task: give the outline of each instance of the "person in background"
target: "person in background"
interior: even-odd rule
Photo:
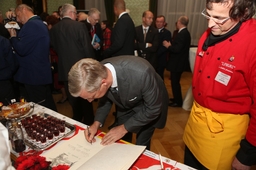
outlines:
[[[114,10],[115,16],[119,17],[118,18],[112,30],[111,39],[111,46],[103,52],[103,59],[115,56],[124,55],[134,55],[134,49],[135,31],[135,27],[133,22],[131,18],[127,12],[126,11],[125,1],[123,0],[115,0],[114,3]]]
[[[58,79],[58,56],[56,52],[50,47],[50,55],[52,67],[53,79],[53,89],[57,91],[60,90],[60,91],[62,95],[61,99],[56,103],[60,104],[64,103],[68,100],[66,92],[64,86],[63,82],[60,82]],[[46,22],[49,30],[56,24],[59,22],[59,19],[57,18],[53,15],[46,17]]]
[[[255,42],[256,36],[256,20],[252,18],[255,14],[256,5],[255,1],[247,0],[206,0],[206,7],[201,13],[208,21],[208,29],[204,32],[199,41],[192,81],[192,87],[194,99],[194,103],[185,129],[183,138],[186,145],[184,163],[197,169],[204,169],[225,170],[229,169],[236,170],[249,170],[256,162],[256,90],[255,92],[256,84],[256,46]]]
[[[158,15],[155,22],[156,27],[158,30],[158,41],[159,39],[157,54],[157,59],[158,63],[156,71],[161,77],[164,81],[164,71],[166,67],[167,63],[168,53],[168,49],[163,46],[163,41],[171,41],[171,32],[167,29],[165,27],[166,22],[165,21],[165,16],[161,15]]]
[[[58,75],[59,81],[64,82],[64,87],[73,111],[73,119],[79,121],[88,125],[92,124],[94,120],[94,115],[93,108],[92,104],[85,100],[79,97],[75,97],[71,96],[68,90],[68,73],[70,69],[75,63],[81,59],[86,58],[96,58],[92,47],[91,42],[86,25],[84,23],[76,21],[76,9],[73,5],[69,4],[64,4],[61,9],[61,15],[62,20],[53,26],[51,30],[50,29],[51,47],[58,53]]]
[[[15,10],[17,21],[24,25],[17,34],[16,29],[12,28],[8,29],[11,37],[10,40],[16,54],[19,66],[17,71],[14,76],[14,80],[19,83],[20,95],[24,97],[27,101],[31,101],[36,103],[40,102],[40,104],[52,110],[56,111],[56,107],[51,93],[51,87],[52,79],[51,66],[49,58],[49,51],[50,39],[47,27],[45,25],[42,21],[39,16],[34,15],[32,8],[24,4],[20,4]]]
[[[169,41],[163,41],[163,45],[168,49],[169,53],[169,60],[167,64],[167,70],[171,72],[171,76],[170,77],[173,96],[173,99],[169,99],[172,101],[169,104],[169,106],[174,107],[181,107],[183,102],[180,83],[181,76],[185,68],[186,64],[186,62],[189,58],[189,52],[191,40],[191,37],[187,27],[189,20],[187,16],[180,16],[177,22],[177,26],[179,30],[179,31],[176,37],[172,43]]]
[[[6,38],[0,35],[0,102],[4,104],[4,105],[8,105],[11,100],[16,98],[12,81],[13,81],[13,76],[16,70],[18,65],[13,52],[12,47],[10,43],[9,39]]]
[[[40,15],[41,20],[43,21],[45,25],[47,25],[46,18],[50,15],[46,12],[42,12]]]
[[[101,28],[103,32],[103,46],[102,51],[106,50],[107,49],[111,46],[111,32],[112,32],[110,28],[109,24],[107,20],[105,20],[101,22]]]
[[[98,23],[100,19],[100,12],[99,10],[95,8],[91,8],[88,13],[88,17],[87,18],[85,22],[84,20],[85,25],[87,26],[88,34],[91,38],[92,39],[90,40],[95,42],[92,42],[92,46],[93,46],[96,59],[99,61],[101,60],[101,49],[103,45],[103,39],[102,30],[100,24]],[[96,38],[94,39],[94,35],[98,37],[98,39]]]
[[[0,35],[6,38],[9,38],[10,36],[9,32],[8,31],[5,27],[4,22],[4,18],[0,10]]]
[[[88,17],[88,15],[84,12],[79,12],[77,15],[77,21],[86,21]]]
[[[154,17],[153,13],[150,11],[144,11],[142,15],[142,25],[137,26],[135,29],[136,29],[135,46],[135,50],[137,50],[138,56],[139,56],[147,60],[155,69],[156,70],[158,63],[157,57],[158,41],[158,32],[156,28],[152,25]]]
[[[139,57],[126,55],[114,57],[104,60],[101,63],[92,59],[83,59],[77,62],[70,70],[68,79],[69,81],[69,91],[74,96],[79,96],[88,101],[91,102],[96,99],[100,99],[95,116],[94,123],[89,127],[90,134],[85,130],[85,137],[88,142],[92,142],[95,141],[94,137],[99,127],[103,125],[108,114],[112,107],[112,103],[116,103],[117,116],[117,123],[102,139],[102,144],[107,145],[113,143],[121,138],[129,142],[131,142],[132,133],[136,133],[136,144],[147,146],[147,149],[150,149],[150,144],[151,138],[154,132],[155,128],[163,128],[166,122],[168,106],[168,95],[163,81],[159,75],[155,71],[153,67],[145,60]]]
[[[60,16],[58,11],[55,11],[51,14],[54,16],[59,20],[60,20]]]

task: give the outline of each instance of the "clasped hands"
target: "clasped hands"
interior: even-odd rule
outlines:
[[[164,45],[167,49],[168,48],[172,45],[170,41],[168,41],[164,40],[163,43],[163,47]]]
[[[108,145],[113,143],[120,139],[128,132],[125,128],[123,124],[118,126],[117,126],[113,128],[107,133],[106,134],[102,139],[101,144],[104,145]],[[97,140],[94,137],[97,132],[97,131],[100,126],[100,122],[95,121],[90,127],[89,130],[89,134],[88,132],[88,130],[85,130],[84,133],[86,140],[91,143],[91,142],[93,143]]]

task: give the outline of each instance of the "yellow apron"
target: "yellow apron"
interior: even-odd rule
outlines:
[[[211,170],[231,170],[231,164],[240,146],[240,142],[245,136],[248,127],[249,121],[249,115],[247,114],[242,115],[212,112],[212,111],[199,105],[198,103],[194,102],[189,119],[185,128],[183,139],[185,143],[193,154],[202,165]]]

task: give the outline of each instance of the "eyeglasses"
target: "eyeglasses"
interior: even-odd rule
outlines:
[[[215,23],[223,25],[221,24],[223,24],[231,18],[229,17],[223,19],[220,19],[209,16],[209,15],[206,10],[205,8],[201,13],[205,18],[209,20],[212,19]]]

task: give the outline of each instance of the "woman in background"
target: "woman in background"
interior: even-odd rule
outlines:
[[[101,22],[101,28],[103,32],[103,51],[110,47],[111,43],[111,30],[109,26],[109,24],[107,20],[105,20]]]

